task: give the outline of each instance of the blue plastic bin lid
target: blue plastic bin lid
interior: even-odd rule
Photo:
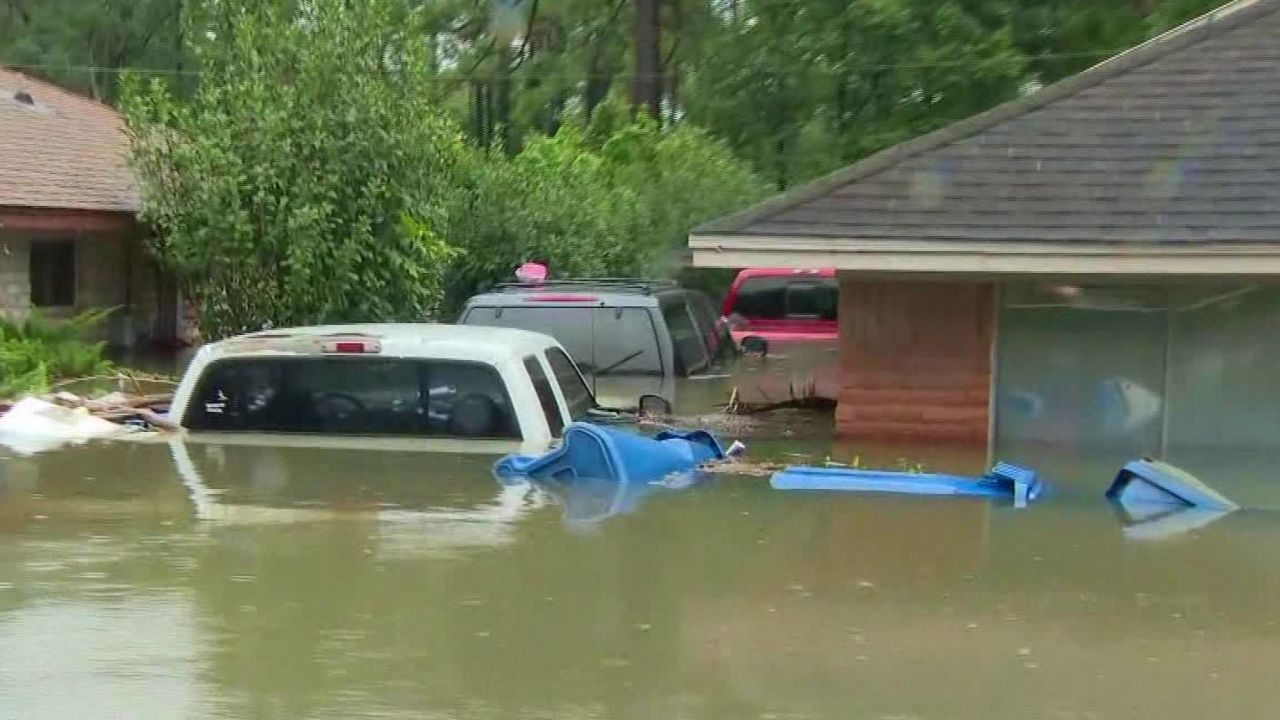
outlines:
[[[1106,497],[1135,515],[1158,513],[1158,508],[1179,507],[1190,507],[1228,511],[1237,510],[1239,506],[1191,474],[1175,466],[1147,458],[1129,462],[1121,468],[1112,484],[1106,493]]]

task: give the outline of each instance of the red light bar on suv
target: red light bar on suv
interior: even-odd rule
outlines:
[[[527,295],[523,298],[531,302],[593,302],[598,301],[599,297],[587,295],[561,294],[537,294],[535,295]]]

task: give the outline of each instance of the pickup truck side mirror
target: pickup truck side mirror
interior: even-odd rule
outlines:
[[[650,394],[640,396],[638,403],[638,410],[641,415],[654,416],[668,416],[672,414],[672,406],[670,402],[661,396]]]

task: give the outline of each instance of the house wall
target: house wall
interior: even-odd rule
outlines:
[[[927,443],[949,442],[984,447],[988,441],[992,346],[995,322],[994,287],[989,283],[888,280],[843,274],[840,279],[841,381],[835,427],[842,437],[890,442]]]
[[[159,299],[156,267],[138,237],[115,233],[104,235],[81,235],[76,238],[76,305],[72,308],[47,308],[43,313],[54,318],[94,308],[126,305],[131,309],[128,335],[135,341],[153,337],[159,304],[163,301],[176,302],[177,298]],[[66,235],[50,235],[0,231],[0,315],[22,319],[31,313],[30,246],[42,239],[67,239]],[[95,333],[96,339],[108,339],[112,326],[105,324]]]
[[[24,317],[30,304],[29,264],[28,245],[26,240],[0,231],[0,315],[13,319]]]

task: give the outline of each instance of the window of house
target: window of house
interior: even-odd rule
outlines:
[[[66,307],[75,305],[75,244],[71,241],[39,241],[31,243],[29,275],[32,304],[37,307]]]

